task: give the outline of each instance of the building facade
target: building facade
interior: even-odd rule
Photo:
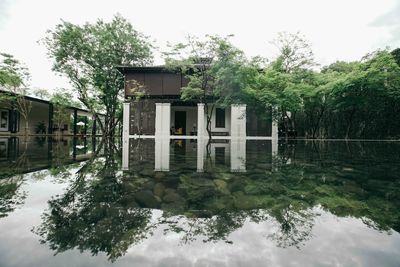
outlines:
[[[188,82],[184,74],[171,71],[163,67],[120,67],[119,70],[125,75],[125,100],[123,114],[123,137],[154,137],[159,136],[175,138],[200,138],[208,136],[206,125],[207,116],[204,103],[188,102],[183,102],[180,97],[182,87],[186,86]],[[225,107],[217,107],[211,112],[211,133],[214,138],[235,139],[233,138],[277,139],[278,132],[277,125],[271,118],[261,118],[256,111],[242,103],[238,103]],[[138,93],[143,94],[141,98],[137,99]]]
[[[59,122],[55,116],[55,106],[49,101],[28,96],[23,96],[25,100],[30,107],[29,115],[27,116],[28,124],[27,134],[32,135],[47,135],[52,134],[75,135],[83,135],[97,133],[96,123],[93,119],[93,115],[87,110],[75,107],[70,107],[66,109],[65,119]],[[13,104],[11,100],[4,101],[0,101],[0,135],[21,135],[25,134],[26,119],[19,113],[17,108]],[[6,91],[0,90],[0,94],[14,95],[11,93]],[[89,130],[89,121],[92,126]]]

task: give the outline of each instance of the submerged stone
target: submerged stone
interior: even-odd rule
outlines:
[[[151,191],[147,190],[143,190],[136,193],[135,196],[136,201],[144,207],[149,208],[157,208],[159,207],[159,203]]]
[[[183,198],[178,194],[174,191],[166,190],[166,192],[163,198],[163,201],[167,203],[176,202],[182,202],[183,200]]]
[[[223,180],[219,179],[215,179],[217,180],[214,180],[214,184],[215,184],[218,191],[223,194],[230,194],[230,192],[227,186],[227,183]]]
[[[158,183],[156,184],[155,185],[153,191],[153,193],[157,196],[161,198],[164,195],[165,187],[162,183]]]

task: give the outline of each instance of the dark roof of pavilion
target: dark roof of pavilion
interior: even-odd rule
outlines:
[[[46,104],[51,104],[51,102],[50,101],[38,98],[26,95],[22,96],[27,100],[34,102]],[[70,106],[70,107],[67,108],[72,110],[76,109],[78,111],[89,113],[90,113],[90,111],[82,108]],[[15,93],[7,90],[1,89],[0,90],[0,94],[7,94],[12,96],[13,95],[18,95]],[[104,114],[100,114],[98,115],[102,115]]]
[[[131,73],[158,73],[162,72],[169,73],[180,73],[179,69],[174,70],[165,66],[166,65],[160,65],[156,66],[117,66],[116,69],[118,69],[122,74]],[[197,67],[204,66],[204,64],[194,64],[195,69]]]
[[[141,67],[135,66],[118,66],[116,67],[120,72],[124,74],[127,73],[138,73],[161,72],[167,72],[174,73],[174,71],[165,67],[166,66],[161,65],[159,66],[145,66]]]

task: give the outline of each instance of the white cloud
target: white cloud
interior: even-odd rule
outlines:
[[[384,1],[339,0],[333,1],[321,1],[317,0],[297,1],[293,0],[275,1],[252,0],[246,1],[214,0],[192,1],[175,0],[165,1],[160,0],[138,1],[119,0],[111,1],[90,0],[86,1],[71,0],[66,1],[38,0],[40,1],[17,0],[0,6],[7,6],[8,17],[0,13],[3,20],[0,29],[0,50],[13,54],[28,65],[32,74],[32,86],[45,88],[70,87],[66,80],[55,75],[51,70],[51,63],[47,58],[45,48],[36,42],[45,35],[46,30],[51,29],[62,19],[75,23],[94,22],[98,17],[109,21],[115,13],[119,13],[131,21],[135,28],[156,40],[158,45],[163,49],[167,41],[174,42],[182,41],[185,35],[190,34],[200,35],[209,34],[217,34],[221,35],[234,34],[233,42],[250,56],[259,55],[273,57],[276,50],[267,42],[274,38],[277,32],[282,31],[294,32],[299,31],[306,35],[311,42],[318,61],[322,64],[328,64],[336,60],[356,60],[372,50],[392,44],[393,26],[384,24],[377,28],[373,22],[386,14],[396,17],[398,9],[393,9],[396,2],[392,0]],[[162,63],[159,57],[155,63]]]

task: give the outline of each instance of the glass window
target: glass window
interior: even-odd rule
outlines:
[[[0,130],[3,131],[8,131],[9,117],[9,111],[7,110],[0,110]]]
[[[219,128],[225,128],[225,109],[221,108],[216,108],[216,126],[214,127]]]

